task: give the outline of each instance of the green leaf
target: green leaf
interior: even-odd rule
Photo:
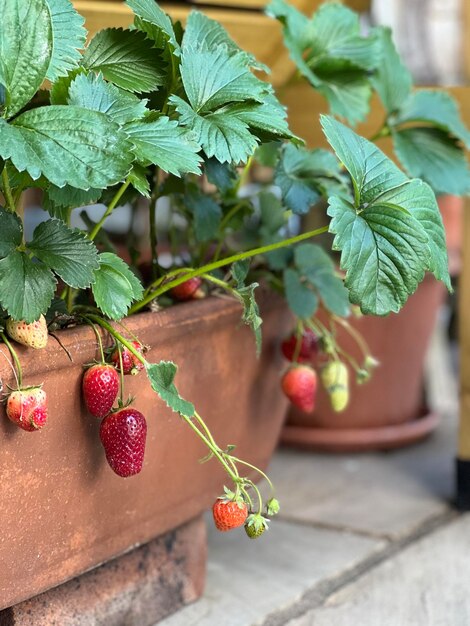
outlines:
[[[195,414],[195,409],[193,404],[183,399],[179,394],[174,382],[177,370],[177,366],[172,362],[161,361],[159,364],[146,364],[146,372],[151,384],[153,390],[157,393],[171,410],[187,417],[191,417]]]
[[[351,302],[361,305],[362,312],[382,315],[398,311],[422,279],[426,270],[430,270],[450,287],[442,222],[432,190],[422,181],[410,180],[372,143],[358,136],[350,129],[329,117],[322,116],[322,125],[328,140],[351,175],[355,191],[354,204],[343,198],[330,198],[328,214],[333,218],[330,224],[330,231],[336,234],[333,246],[335,250],[341,250],[341,266],[347,271],[345,282]]]
[[[263,243],[265,243],[265,237],[278,232],[286,223],[286,219],[284,207],[278,197],[269,191],[263,190],[258,195],[261,222],[260,233],[263,239]]]
[[[128,91],[140,93],[154,91],[165,82],[165,74],[162,61],[152,42],[146,37],[144,33],[116,28],[108,28],[97,33],[91,41],[84,54],[82,62],[84,67],[95,72],[102,72],[105,79]]]
[[[266,94],[265,100],[262,104],[250,102],[236,104],[231,107],[231,115],[236,115],[237,119],[247,124],[251,131],[259,137],[263,142],[281,139],[290,139],[294,140],[296,144],[303,144],[303,141],[293,135],[288,127],[286,108],[282,106],[272,94]]]
[[[429,185],[420,180],[412,179],[403,185],[385,192],[380,198],[380,202],[404,207],[417,219],[428,235],[428,247],[430,254],[428,269],[451,290],[450,278],[449,278],[445,236],[441,215],[433,192]]]
[[[22,243],[23,231],[23,226],[20,219],[16,213],[11,213],[0,206],[0,259],[8,255]]]
[[[249,271],[250,267],[250,259],[245,259],[236,262],[232,264],[231,269],[231,273],[233,278],[237,284],[238,287],[243,287]]]
[[[412,93],[400,109],[399,113],[391,120],[394,126],[411,122],[426,122],[433,126],[449,133],[464,143],[470,149],[470,132],[461,119],[457,103],[448,93],[442,91],[426,90],[418,90]]]
[[[35,229],[32,241],[28,243],[28,249],[47,266],[60,276],[65,283],[75,288],[86,288],[92,283],[94,272],[99,266],[96,248],[91,240],[87,238],[83,232],[78,229],[72,229],[66,226],[61,220],[52,219],[41,223]]]
[[[104,80],[102,75],[91,72],[90,74],[79,74],[70,85],[68,92],[68,104],[106,113],[112,120],[121,125],[138,120],[144,117],[148,110],[146,106],[147,100],[141,100],[136,96]]]
[[[328,100],[332,113],[345,117],[351,124],[364,119],[368,111],[371,91],[367,73],[376,68],[380,62],[380,41],[375,33],[366,38],[360,35],[359,15],[341,4],[331,3],[322,5],[310,19],[282,0],[274,0],[267,8],[268,14],[276,18],[283,24],[284,40],[292,59],[300,71],[321,94]]]
[[[221,163],[232,163],[237,164],[245,162],[257,147],[257,139],[250,133],[247,125],[239,120],[235,116],[231,116],[228,108],[220,109],[203,117],[197,114],[190,105],[177,96],[172,96],[170,100],[179,114],[179,123],[190,128],[194,134],[195,139],[202,147],[209,158],[215,157]]]
[[[185,196],[185,205],[192,211],[194,218],[194,231],[197,241],[202,242],[207,242],[217,237],[219,230],[222,217],[222,211],[219,205],[210,197],[205,194],[194,192],[191,189]]]
[[[53,212],[64,208],[69,209],[92,205],[98,201],[102,193],[102,190],[92,188],[86,191],[69,186],[59,187],[50,184],[46,191],[47,199],[47,210],[55,217],[59,217]]]
[[[46,78],[53,82],[61,76],[65,76],[72,70],[78,66],[81,58],[81,54],[80,50],[84,48],[86,39],[86,31],[83,26],[84,22],[84,18],[76,11],[69,0],[46,0],[50,10],[52,30],[52,54],[47,72]]]
[[[30,323],[38,319],[41,314],[45,314],[51,302],[55,291],[56,281],[51,271],[44,264],[33,262],[25,252],[14,251],[6,257],[0,260],[0,304],[14,320],[23,320]]]
[[[395,152],[403,166],[410,175],[419,177],[429,183],[436,193],[443,193],[463,195],[470,191],[470,171],[464,151],[460,148],[456,140],[446,132],[436,128],[426,128],[419,127],[400,130],[392,133]]]
[[[50,100],[50,104],[55,105],[64,105],[68,103],[70,85],[75,79],[75,78],[81,74],[87,74],[87,70],[81,66],[71,71],[65,76],[59,77],[52,85],[49,94]]]
[[[311,285],[316,289],[326,308],[334,314],[343,317],[348,316],[350,311],[348,292],[344,285],[342,280],[336,275],[335,266],[329,254],[318,245],[310,243],[305,243],[296,246],[294,254],[294,259],[296,267],[301,275],[306,278]]]
[[[138,279],[126,263],[115,254],[108,252],[103,252],[98,256],[99,264],[99,269],[94,272],[94,281],[92,287],[93,294],[97,305],[105,315],[114,320],[121,320],[126,314],[133,301],[140,299],[143,294],[143,287]]]
[[[49,66],[52,52],[52,35],[51,18],[46,0],[0,0],[1,29],[0,44],[0,83],[5,87],[5,117],[10,118],[20,111],[32,98],[44,80]]]
[[[332,153],[321,149],[312,151],[287,144],[282,152],[275,173],[274,181],[281,189],[283,200],[287,207],[297,214],[306,214],[315,203],[320,199],[326,179],[333,179],[340,182],[340,166],[338,161]]]
[[[186,173],[200,174],[200,168],[201,158],[198,153],[200,149],[199,144],[194,141],[190,133],[185,129],[180,127],[177,122],[171,120],[164,115],[155,120],[149,119],[128,124],[125,128],[126,132],[133,144],[133,150],[138,160],[146,164],[150,163],[158,166],[164,171],[179,176]]]
[[[244,162],[253,153],[261,136],[275,137],[292,136],[285,120],[285,111],[272,94],[272,88],[253,75],[242,54],[230,54],[226,47],[221,45],[212,50],[187,46],[185,34],[180,69],[183,84],[189,103],[174,95],[170,97],[170,102],[179,114],[179,122],[193,131],[196,140],[202,147],[209,158],[214,157],[220,162],[237,163]]]
[[[214,185],[224,193],[229,190],[234,186],[237,179],[237,175],[234,168],[226,163],[221,163],[214,158],[209,158],[204,163],[204,173],[206,174],[208,181]]]
[[[391,29],[384,27],[379,27],[376,31],[379,37],[382,49],[382,60],[376,69],[371,79],[373,85],[380,97],[388,113],[392,113],[398,110],[410,93],[413,81],[411,74],[402,61],[393,43]]]
[[[69,184],[74,187],[87,190],[91,187],[104,188],[123,180],[128,172],[133,157],[130,153],[130,144],[122,131],[103,113],[88,110],[78,107],[58,105],[37,108],[26,112],[16,118],[11,125],[0,119],[0,156],[5,159],[9,158],[20,172],[26,170],[35,181],[42,174],[51,182],[59,187]]]
[[[179,56],[180,47],[176,37],[172,22],[170,18],[159,6],[154,0],[126,0],[126,3],[136,16],[135,23],[136,28],[145,33],[156,42],[159,47],[164,47],[164,43],[169,43],[174,52],[175,56]]]
[[[260,355],[262,343],[262,336],[261,331],[262,319],[259,313],[259,308],[255,298],[255,290],[258,286],[258,283],[252,283],[251,285],[240,287],[235,291],[235,294],[239,299],[243,306],[243,310],[242,321],[251,328],[255,336],[256,348],[256,353],[258,357]]]
[[[318,307],[318,297],[305,280],[302,280],[301,274],[295,269],[289,268],[284,271],[283,277],[285,290],[285,296],[288,304],[292,312],[298,317],[302,319],[308,319],[314,314]]]
[[[246,65],[242,55],[230,56],[223,45],[214,50],[196,49],[185,45],[181,58],[181,75],[186,94],[191,105],[195,112],[201,114],[208,113],[229,103],[242,102],[249,100],[253,100],[263,103],[268,87],[254,75]]]
[[[131,184],[143,197],[150,198],[151,193],[149,181],[147,177],[147,170],[136,162],[128,176]]]
[[[239,54],[243,56],[245,64],[255,69],[269,73],[270,71],[268,67],[257,61],[253,55],[243,50],[232,40],[227,32],[220,23],[197,11],[191,11],[187,20],[184,39],[185,46],[190,46],[197,49],[210,50],[222,45],[230,55]]]

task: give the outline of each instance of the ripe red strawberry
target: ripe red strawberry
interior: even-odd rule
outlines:
[[[6,329],[9,336],[17,342],[23,345],[37,349],[44,348],[47,344],[48,337],[47,322],[42,314],[37,321],[28,324],[24,321],[16,321],[9,317],[6,322]]]
[[[281,382],[282,389],[284,393],[294,405],[304,412],[310,413],[314,410],[315,402],[317,383],[317,376],[315,370],[309,366],[305,365],[294,365],[289,368],[284,375]]]
[[[111,410],[116,399],[119,389],[119,376],[116,370],[112,365],[104,364],[97,364],[87,369],[83,377],[82,386],[83,394],[85,403],[88,410],[93,416],[100,418],[105,417]]]
[[[244,502],[240,501],[229,500],[223,497],[217,499],[213,506],[213,516],[215,525],[218,530],[223,532],[231,530],[240,526],[244,525],[248,515],[248,510],[247,506]]]
[[[303,363],[311,361],[314,359],[318,352],[318,345],[319,341],[317,336],[310,328],[306,328],[303,333],[300,339],[300,346],[296,362]],[[293,361],[297,346],[298,339],[296,334],[293,333],[281,342],[281,349],[284,357],[290,361]]]
[[[124,346],[122,348],[122,352],[123,374],[136,374],[144,368],[144,365],[131,351]],[[120,366],[119,352],[117,347],[111,354],[110,360],[119,372]],[[144,354],[144,348],[140,342],[136,341],[131,341],[133,346],[140,354]]]
[[[200,288],[202,284],[202,279],[199,277],[193,277],[182,283],[174,287],[170,291],[170,295],[177,300],[181,301],[185,301],[190,300],[197,297],[197,293]]]
[[[47,399],[46,392],[39,386],[13,391],[8,397],[6,407],[6,412],[9,419],[23,429],[30,432],[41,429],[45,425],[47,418]]]
[[[132,407],[127,407],[105,417],[100,427],[100,438],[105,450],[107,461],[115,473],[122,477],[126,477],[137,474],[142,470],[146,443],[147,425],[144,415]]]

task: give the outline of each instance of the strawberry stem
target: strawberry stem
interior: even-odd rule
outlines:
[[[104,364],[105,363],[105,359],[103,347],[101,337],[97,329],[95,324],[85,316],[82,316],[85,321],[91,326],[95,334],[99,348],[100,352],[101,359],[101,363]]]
[[[106,210],[102,217],[99,221],[95,226],[89,235],[90,240],[94,240],[107,218],[112,212],[127,189],[130,184],[130,180],[131,179],[127,178],[118,190]]]
[[[124,372],[122,354],[122,348],[120,342],[117,342],[116,344],[118,352],[120,368],[120,400],[120,404],[123,405],[124,404],[123,400],[124,382]]]
[[[244,252],[238,253],[220,260],[211,262],[163,284],[153,291],[147,294],[141,301],[134,304],[129,310],[129,314],[133,314],[146,306],[152,301],[159,296],[173,288],[194,277],[201,276],[211,272],[215,269],[226,266],[241,260],[249,258],[291,245],[324,233],[328,231],[328,225],[314,230],[306,232],[283,241],[267,245]],[[153,288],[152,284],[149,289]]]
[[[20,389],[22,386],[22,367],[16,352],[10,342],[6,337],[5,333],[1,332],[0,336],[5,344],[9,350],[14,362],[16,370],[18,387]]]
[[[12,192],[7,170],[5,164],[2,171],[2,175],[3,189],[4,193],[7,207],[10,212],[14,213],[16,212],[16,208]]]

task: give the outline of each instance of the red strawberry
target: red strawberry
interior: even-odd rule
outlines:
[[[100,418],[105,417],[111,410],[116,399],[119,389],[119,376],[116,370],[113,366],[106,364],[96,364],[86,370],[83,378],[82,385],[83,394],[85,403],[88,410],[93,416]]]
[[[170,291],[170,295],[177,300],[181,301],[185,301],[190,300],[197,297],[197,293],[200,288],[202,284],[202,279],[199,277],[193,277],[182,283],[174,287]]]
[[[9,419],[23,429],[30,432],[41,429],[45,425],[47,418],[47,399],[46,392],[39,386],[37,387],[31,387],[19,390],[13,391],[8,397],[6,405],[6,412]]]
[[[28,324],[24,321],[16,321],[9,317],[6,322],[6,329],[9,336],[17,342],[23,345],[37,349],[44,348],[47,344],[48,337],[47,322],[42,314],[37,321]]]
[[[310,328],[306,328],[303,333],[300,339],[300,346],[296,362],[303,363],[311,361],[317,355],[318,349],[318,337]],[[296,334],[292,333],[291,335],[283,340],[281,344],[281,349],[284,357],[290,361],[293,361],[297,346],[298,339]]]
[[[122,352],[123,374],[136,374],[144,368],[144,365],[131,351],[124,346],[122,348]],[[118,371],[120,370],[120,365],[119,352],[117,347],[111,354],[110,359]],[[131,341],[133,346],[140,354],[144,354],[144,348],[140,342],[136,341]]]
[[[317,383],[317,376],[315,370],[309,366],[305,365],[295,365],[290,367],[284,375],[281,382],[282,390],[292,403],[301,410],[307,413],[311,413],[314,409]]]
[[[248,510],[247,506],[244,502],[240,501],[229,500],[223,497],[217,499],[213,506],[213,516],[215,525],[218,530],[223,532],[231,530],[240,526],[244,525],[248,515]]]
[[[137,474],[142,470],[146,443],[147,425],[145,418],[141,413],[132,407],[127,407],[105,417],[100,426],[100,438],[105,450],[107,461],[115,473],[122,477],[126,477]]]

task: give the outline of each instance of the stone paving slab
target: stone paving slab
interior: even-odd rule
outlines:
[[[213,528],[209,519],[209,549],[208,576],[205,594],[201,600],[159,623],[159,626],[251,626],[261,623],[271,612],[289,605],[300,599],[303,593],[325,578],[330,578],[350,568],[384,547],[384,542],[354,535],[350,533],[311,528],[279,521],[271,525],[269,535],[254,541],[249,540],[242,529],[228,533],[220,533]]]
[[[411,545],[396,556],[384,562],[328,598],[324,605],[312,610],[303,616],[288,622],[288,626],[467,626],[470,622],[470,595],[469,591],[470,571],[470,515],[466,515]]]

